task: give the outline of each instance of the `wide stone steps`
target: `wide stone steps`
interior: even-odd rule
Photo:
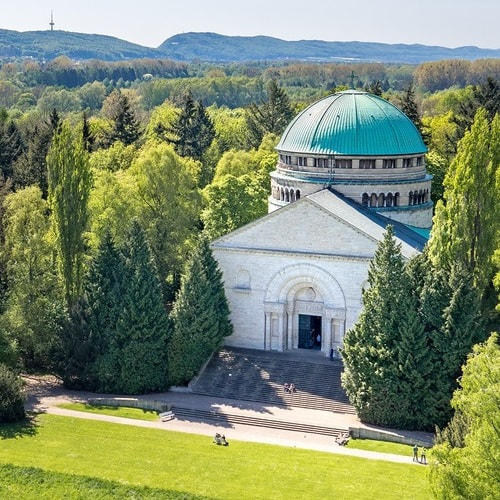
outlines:
[[[225,425],[226,423],[270,428],[289,431],[323,435],[337,437],[341,434],[347,431],[347,429],[313,425],[301,423],[276,420],[232,414],[221,413],[214,411],[203,410],[174,406],[172,410],[176,418],[182,420],[206,422],[208,420],[215,421]]]
[[[191,388],[194,393],[231,399],[237,399],[281,406],[290,406],[345,413],[355,413],[354,408],[350,405],[347,397],[341,386],[340,379],[342,364],[326,362],[321,358],[316,358],[321,361],[316,363],[298,359],[293,359],[270,353],[262,353],[258,351],[226,348],[215,354]],[[290,394],[284,392],[283,387],[284,382],[296,384],[297,392]]]

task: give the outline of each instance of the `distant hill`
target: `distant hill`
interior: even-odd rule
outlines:
[[[98,59],[108,61],[148,58],[165,58],[187,62],[195,60],[214,62],[270,61],[291,60],[333,62],[340,61],[398,63],[412,63],[416,64],[428,61],[447,59],[462,59],[473,60],[483,58],[500,58],[500,49],[484,49],[473,47],[448,48],[436,46],[374,43],[375,42],[329,42],[317,40],[286,41],[268,36],[241,37],[237,36],[226,36],[214,33],[186,33],[173,36],[164,41],[158,48],[150,48],[105,35],[75,33],[63,31],[42,31],[20,32],[0,29],[0,60],[11,58],[28,57],[47,60],[63,55],[75,60]]]
[[[419,63],[445,59],[463,59],[472,60],[484,58],[500,58],[500,49],[483,49],[475,47],[462,47],[454,49],[436,46],[374,43],[375,42],[329,42],[317,40],[286,41],[272,37],[260,36],[249,37],[227,36],[211,33],[186,33],[172,36],[158,47],[171,58],[186,61],[197,59],[204,61],[223,62],[263,60],[294,60],[332,62],[338,61]]]

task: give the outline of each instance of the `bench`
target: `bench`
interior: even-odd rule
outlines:
[[[350,435],[347,433],[345,433],[340,435],[335,438],[335,442],[340,446],[346,446],[350,439]]]
[[[176,417],[175,416],[172,410],[164,412],[163,412],[159,414],[159,416],[162,422],[165,422],[171,420]]]

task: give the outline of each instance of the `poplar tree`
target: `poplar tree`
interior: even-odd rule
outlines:
[[[85,251],[86,247],[84,234],[86,230],[89,216],[88,209],[88,202],[91,185],[91,174],[88,162],[88,155],[83,146],[82,137],[75,138],[68,122],[63,122],[55,134],[47,157],[49,190],[49,201],[52,212],[53,225],[64,289],[65,297],[69,311],[73,307],[81,292],[84,267]]]
[[[500,162],[500,117],[497,113],[490,124],[486,110],[482,108],[477,111],[472,127],[459,143],[457,154],[450,166],[444,181],[444,202],[437,203],[432,234],[429,246],[430,255],[435,266],[449,269],[454,262],[461,262],[466,270],[472,274],[474,282],[482,293],[492,278],[493,268],[492,262],[494,251],[498,247],[500,231],[500,188],[498,176],[498,169]]]
[[[182,384],[188,382],[196,374],[203,364],[221,344],[224,338],[232,333],[232,326],[229,319],[229,309],[225,295],[222,278],[222,274],[212,254],[208,241],[205,237],[201,237],[187,264],[186,269],[181,281],[181,287],[172,312],[174,331],[169,351],[170,384]]]

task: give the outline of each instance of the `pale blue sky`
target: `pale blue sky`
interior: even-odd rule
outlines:
[[[471,45],[487,48],[500,48],[499,24],[500,20],[500,0],[490,0],[277,0],[105,0],[5,0],[0,11],[0,28],[24,31],[49,29],[50,11],[54,12],[55,29],[85,33],[106,34],[151,47],[156,47],[173,34],[192,31],[208,31],[222,34],[247,36],[268,35],[287,40],[316,39],[334,41],[370,41],[374,42],[437,45],[452,47]]]

